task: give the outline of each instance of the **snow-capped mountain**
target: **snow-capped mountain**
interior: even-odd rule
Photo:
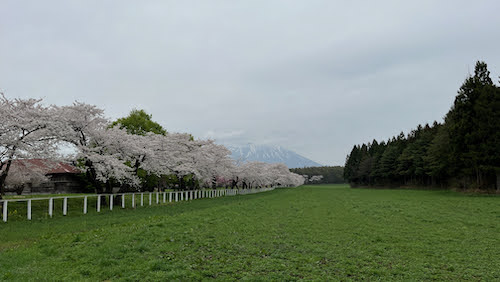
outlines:
[[[290,168],[295,168],[317,166],[323,166],[292,151],[283,148],[279,146],[272,146],[248,144],[247,145],[239,146],[225,145],[232,153],[232,158],[236,160],[247,161],[257,161],[269,163],[282,163],[286,164]]]

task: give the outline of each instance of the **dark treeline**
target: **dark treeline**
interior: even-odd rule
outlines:
[[[485,62],[477,62],[474,75],[467,78],[459,90],[452,107],[446,115],[442,124],[435,122],[431,125],[419,126],[406,136],[402,132],[399,136],[393,137],[386,142],[374,140],[370,143],[354,146],[351,152],[347,157],[344,172],[345,179],[353,186],[424,186],[469,189],[500,189],[500,88],[492,82]]]
[[[346,183],[343,176],[344,168],[340,166],[322,166],[320,167],[314,167],[294,168],[290,169],[291,172],[305,176],[306,175],[309,177],[317,175],[321,175],[324,177],[318,181],[314,181],[314,183],[323,184],[331,184]]]

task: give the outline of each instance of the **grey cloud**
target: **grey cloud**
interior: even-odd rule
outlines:
[[[278,144],[323,164],[342,164],[353,144],[379,139],[386,139],[402,130],[407,131],[419,124],[439,120],[447,111],[470,66],[480,59],[487,62],[495,79],[500,72],[500,55],[496,49],[500,44],[497,28],[500,24],[497,14],[500,4],[494,0],[488,1],[316,1],[73,1],[3,1],[0,7],[3,12],[0,18],[0,89],[10,96],[43,97],[48,103],[67,104],[77,100],[102,106],[111,118],[123,117],[133,108],[145,109],[170,131],[190,132],[196,136],[216,138],[224,142]]]

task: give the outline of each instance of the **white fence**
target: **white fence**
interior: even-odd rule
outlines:
[[[96,211],[101,213],[101,203],[105,200],[109,200],[108,208],[113,211],[115,197],[120,195],[121,207],[123,209],[129,206],[133,208],[140,206],[144,206],[146,202],[150,207],[153,203],[157,204],[171,202],[186,201],[205,198],[210,198],[258,193],[276,189],[273,187],[271,188],[239,189],[196,190],[168,192],[152,192],[105,194],[95,194],[76,196],[59,196],[40,198],[14,199],[8,199],[0,200],[0,204],[3,206],[2,211],[2,218],[3,222],[7,222],[8,218],[8,204],[12,202],[26,202],[26,214],[27,220],[32,220],[32,203],[35,201],[48,201],[48,214],[51,218],[54,214],[54,199],[62,199],[62,215],[66,216],[68,213],[68,199],[78,198],[83,200],[82,210],[84,215],[88,213],[89,199],[94,199],[96,202]]]

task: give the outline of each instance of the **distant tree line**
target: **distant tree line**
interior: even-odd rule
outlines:
[[[354,146],[351,152],[347,157],[344,172],[345,179],[353,186],[436,186],[445,188],[478,189],[500,189],[500,87],[492,83],[486,62],[477,62],[474,75],[468,77],[460,88],[451,109],[446,115],[442,124],[435,121],[432,125],[420,125],[406,136],[402,133],[390,139],[386,142],[374,140],[370,143]]]
[[[315,178],[312,182],[320,184],[332,184],[345,183],[344,176],[343,178],[344,168],[341,166],[322,166],[320,167],[315,167],[293,168],[289,170],[292,172],[301,175],[305,176],[305,179],[308,179],[313,176],[319,176],[319,175],[323,176],[321,179]]]

